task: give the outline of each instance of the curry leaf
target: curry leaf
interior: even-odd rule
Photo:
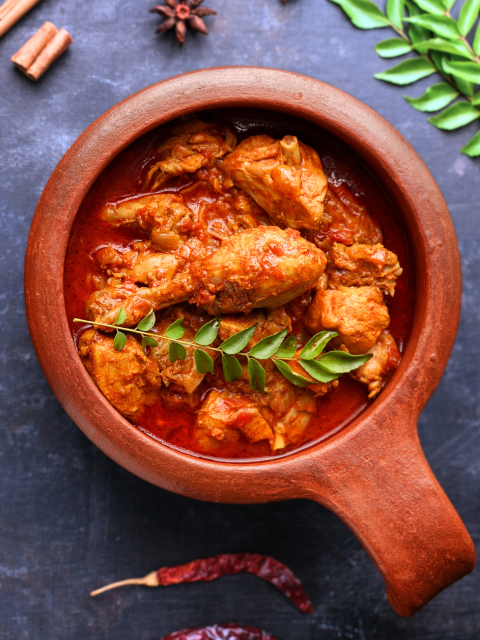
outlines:
[[[455,77],[455,83],[457,87],[462,94],[466,96],[473,96],[474,92],[474,86],[472,82],[470,82],[458,77]]]
[[[387,0],[386,7],[386,12],[389,19],[397,28],[402,29],[403,25],[404,9],[404,0]]]
[[[169,359],[171,363],[175,362],[179,360],[185,361],[187,357],[187,351],[183,345],[175,342],[170,342],[169,347]]]
[[[301,387],[305,387],[310,384],[312,384],[312,381],[300,375],[293,372],[291,368],[286,362],[279,360],[274,360],[275,365],[285,378],[291,382],[295,385]]]
[[[258,361],[253,358],[248,358],[248,370],[250,381],[250,385],[253,390],[260,392],[264,392],[265,387],[266,377],[265,371],[262,366]]]
[[[412,50],[412,46],[410,45],[404,40],[400,38],[391,38],[380,42],[375,46],[375,50],[380,57],[385,58],[393,58],[399,56],[404,55],[408,53]]]
[[[480,0],[466,0],[460,11],[459,16],[457,22],[459,31],[463,36],[467,35],[470,30],[473,26],[478,15],[480,10]]]
[[[458,30],[456,21],[452,17],[422,14],[414,17],[406,18],[406,21],[429,30],[442,37],[449,39],[457,39],[460,35]]]
[[[156,317],[154,312],[152,308],[148,315],[141,320],[136,328],[140,331],[150,331],[150,330],[154,325],[156,321]]]
[[[194,342],[203,346],[207,346],[213,343],[217,336],[220,325],[221,320],[221,316],[218,316],[201,327],[195,336],[193,340]]]
[[[257,323],[252,326],[235,334],[223,342],[220,347],[225,353],[230,354],[234,354],[238,353],[243,350],[254,334],[257,327]]]
[[[288,328],[261,340],[250,350],[249,355],[259,359],[267,359],[272,357],[276,353],[288,332]]]
[[[392,68],[388,70],[374,75],[375,78],[395,84],[400,85],[404,85],[409,84],[435,73],[435,69],[431,62],[423,58],[413,58],[404,61]]]
[[[356,27],[363,29],[372,29],[385,27],[389,25],[389,20],[383,13],[378,6],[369,0],[331,0],[341,7]]]
[[[474,51],[477,56],[480,55],[480,23],[479,21],[475,34],[472,46]]]
[[[327,383],[334,380],[339,378],[341,374],[332,373],[323,367],[320,362],[313,360],[301,360],[301,366],[314,378],[320,382]]]
[[[142,339],[142,348],[144,349],[147,347],[151,347],[153,348],[158,346],[158,344],[156,340],[150,336],[148,336],[144,335]]]
[[[479,91],[475,93],[472,100],[472,104],[476,106],[480,106],[480,91]]]
[[[439,52],[431,51],[430,55],[433,60],[435,65],[446,75],[451,74],[448,68],[448,64],[453,61],[465,61],[453,54],[451,56]],[[474,91],[474,87],[473,83],[462,78],[457,75],[454,79],[454,81],[459,91],[466,96],[473,96]]]
[[[440,0],[414,0],[415,2],[423,11],[432,15],[436,15],[443,16],[445,12],[445,8],[443,4]]]
[[[430,56],[436,68],[442,73],[447,74],[444,69],[443,66],[445,60],[449,60],[449,56],[442,52],[432,50],[430,52]]]
[[[476,157],[480,156],[480,130],[461,150],[461,152],[471,157]]]
[[[166,337],[173,340],[177,340],[182,339],[185,333],[185,329],[183,326],[183,321],[184,321],[181,317],[174,322],[166,329],[165,334]]]
[[[213,360],[208,353],[200,349],[195,349],[194,354],[195,365],[197,370],[200,374],[213,373],[214,364]]]
[[[297,340],[294,334],[291,334],[285,341],[276,354],[276,358],[284,358],[286,359],[291,358],[295,355],[297,348]]]
[[[455,76],[476,84],[480,84],[480,65],[475,62],[471,62],[445,61],[444,68],[447,72]]]
[[[480,111],[475,107],[469,103],[465,102],[458,102],[448,108],[438,115],[427,119],[430,123],[434,124],[437,128],[445,130],[453,130],[468,124],[476,119],[480,118]]]
[[[242,368],[239,362],[235,356],[223,353],[222,356],[222,362],[224,375],[227,382],[233,382],[241,378],[242,372]]]
[[[473,58],[472,54],[467,47],[462,41],[447,41],[441,38],[435,38],[415,44],[414,48],[421,53],[425,53],[430,50],[454,54],[472,60]]]
[[[449,14],[456,0],[386,0],[386,15],[368,0],[331,0],[342,7],[355,26],[365,29],[377,28],[385,25],[385,19],[402,38],[392,37],[378,43],[375,48],[378,55],[384,58],[394,58],[412,52],[418,53],[421,57],[407,59],[392,68],[377,74],[375,78],[398,85],[407,85],[439,71],[449,83],[439,83],[429,89],[419,98],[405,97],[409,104],[420,111],[429,112],[447,108],[443,113],[429,119],[430,123],[442,129],[456,129],[478,118],[476,107],[480,107],[480,96],[474,96],[474,88],[480,81],[480,19],[477,25],[471,46],[465,38],[476,22],[480,9],[480,0],[464,0],[457,22]],[[477,156],[478,140],[476,135],[461,151],[468,155]],[[448,106],[453,100],[463,95],[470,103],[459,103]],[[406,9],[409,17],[403,17]]]
[[[323,355],[317,362],[329,372],[335,374],[347,373],[361,366],[371,358],[373,354],[358,355],[354,355],[341,351],[332,351]]]
[[[299,357],[303,360],[310,360],[316,358],[324,349],[326,345],[330,340],[338,335],[338,333],[330,331],[325,331],[318,333],[310,339],[301,352]]]
[[[259,392],[265,392],[266,372],[259,360],[267,360],[271,359],[283,376],[297,386],[305,387],[312,383],[312,379],[294,372],[288,363],[279,358],[293,359],[297,349],[297,339],[293,333],[285,340],[288,329],[284,329],[261,340],[247,353],[242,352],[242,356],[247,358],[251,388]],[[179,318],[167,328],[164,335],[158,335],[158,339],[168,343],[168,355],[170,362],[186,361],[189,356],[187,348],[194,349],[194,359],[196,370],[201,374],[214,373],[214,361],[207,351],[196,347],[198,343],[191,340],[182,340],[185,333],[183,319]],[[332,372],[328,359],[326,367],[322,362],[322,358],[331,357],[334,352],[325,354],[314,360],[322,351],[329,340],[338,335],[334,332],[324,331],[314,336],[302,350],[297,364],[310,374],[314,380],[326,382],[336,379],[344,370],[349,371],[356,367],[350,363],[341,370]],[[243,370],[241,364],[233,354],[240,353],[255,333],[257,323],[251,327],[231,336],[218,347],[210,347],[209,352],[221,352],[224,375],[227,382],[233,382],[241,378]],[[123,331],[136,333],[142,336],[142,349],[158,347],[158,342],[153,336],[138,328],[124,328],[122,332],[114,325],[100,323],[74,318],[74,322],[97,325],[117,331],[112,344],[115,350],[122,351],[127,343],[127,336]],[[221,318],[215,318],[201,328],[206,330],[199,336],[201,340],[214,340]],[[150,327],[153,311],[137,326]],[[357,358],[357,367],[364,362],[357,356],[346,355],[350,358]],[[340,357],[345,357],[344,353],[340,351]]]
[[[408,31],[408,34],[413,44],[424,41],[429,39],[431,32],[427,29],[415,24],[411,24]],[[421,11],[414,3],[409,0],[405,0],[405,3],[408,10],[409,16],[413,16],[420,15]]]
[[[120,308],[114,321],[114,325],[121,325],[125,322],[127,318],[127,314],[125,310],[122,308]]]
[[[405,96],[406,101],[417,110],[424,112],[430,112],[437,111],[444,108],[460,94],[452,86],[445,82],[430,86],[421,97],[415,98],[410,98]]]
[[[120,351],[124,349],[126,345],[127,341],[127,339],[126,335],[122,332],[117,330],[116,334],[114,339],[113,346],[116,351]]]

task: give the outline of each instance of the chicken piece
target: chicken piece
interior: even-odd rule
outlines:
[[[291,444],[299,444],[312,417],[313,412],[300,410],[293,406],[288,413],[279,421],[275,425],[275,437],[272,449],[276,451],[284,448]],[[305,392],[302,397],[306,397]]]
[[[267,214],[254,203],[250,206],[246,204],[243,198],[217,197],[215,201],[209,201],[210,192],[206,192],[199,197],[192,232],[188,235],[200,239],[204,244],[208,254],[219,248],[222,242],[234,235],[248,229],[270,224]]]
[[[149,354],[158,364],[162,379],[166,387],[172,386],[176,390],[184,391],[189,395],[193,394],[206,376],[198,372],[195,365],[194,354],[195,347],[186,346],[187,356],[186,361],[178,360],[174,363],[170,362],[168,354],[170,341],[165,339],[157,339],[158,347],[149,348]],[[162,335],[171,323],[180,318],[184,319],[185,334],[182,340],[192,341],[199,328],[213,318],[197,310],[192,312],[183,306],[175,306],[167,315],[154,326],[152,332]],[[215,361],[219,355],[218,351],[202,347]]]
[[[134,420],[141,416],[146,407],[151,407],[157,402],[161,381],[157,364],[154,359],[147,357],[138,342],[132,336],[127,336],[127,342],[125,348],[121,351],[116,351],[113,346],[113,337],[107,336],[94,329],[89,329],[80,335],[78,342],[78,351],[83,363],[93,380],[107,399],[121,414],[130,419]]]
[[[101,285],[93,288],[107,290],[100,296],[91,298],[87,304],[92,306],[92,320],[104,313],[106,318],[118,298],[126,301],[131,294],[131,324],[141,317],[142,309],[148,309],[160,299],[158,309],[188,298],[183,295],[189,263],[201,260],[219,248],[222,241],[237,233],[268,223],[268,216],[253,200],[235,188],[229,193],[219,196],[213,193],[206,177],[212,170],[202,170],[206,181],[199,180],[183,191],[185,198],[169,194],[161,194],[125,201],[115,206],[109,204],[103,211],[104,218],[116,227],[123,224],[142,231],[151,236],[151,241],[133,243],[130,252],[111,247],[103,247],[96,253],[97,263],[106,272]],[[119,279],[129,279],[133,282],[161,288],[154,293],[137,290],[129,284],[123,286]],[[106,276],[117,278],[112,284],[115,290],[107,286]],[[119,286],[130,293],[118,291]],[[164,303],[163,295],[167,296],[167,304]],[[174,277],[174,284],[167,284]],[[162,252],[155,254],[154,248]],[[175,285],[179,281],[180,289]],[[185,201],[192,207],[185,206]],[[177,292],[181,297],[175,298]]]
[[[310,421],[316,410],[315,394],[310,390],[295,386],[283,377],[275,368],[267,372],[267,379],[265,404],[272,413],[268,419],[274,430],[275,436],[272,448],[274,451],[282,449],[291,444],[299,444]]]
[[[248,195],[242,190],[234,186],[229,179],[225,177],[217,166],[209,169],[203,168],[197,171],[194,176],[195,182],[184,187],[178,192],[182,197],[186,205],[194,211],[198,206],[198,201],[202,200],[207,203],[212,204],[218,203],[228,211],[229,224],[240,221],[241,226],[245,224],[245,220],[255,218],[254,224],[249,224],[246,228],[260,224],[272,224],[272,220],[264,210]]]
[[[95,292],[88,298],[86,308],[87,318],[96,322],[112,324],[120,308],[124,308],[127,314],[124,326],[132,326],[148,313],[151,309],[158,310],[189,299],[193,303],[205,309],[213,316],[232,313],[247,313],[253,308],[275,308],[284,304],[313,286],[321,275],[326,265],[326,256],[313,245],[300,237],[299,232],[288,229],[283,231],[276,227],[262,227],[241,232],[222,243],[219,249],[202,260],[191,264],[190,272],[178,274],[172,281],[153,288],[139,287],[128,281],[112,284],[100,291]]]
[[[266,313],[261,311],[252,312],[246,315],[231,315],[223,316],[220,324],[218,336],[222,342],[233,335],[256,324],[258,324],[254,334],[251,339],[247,344],[244,351],[248,351],[257,343],[264,338],[279,332],[286,328],[290,334],[292,327],[292,323],[290,318],[286,312],[283,305]]]
[[[299,324],[303,319],[312,301],[315,294],[316,285],[315,289],[308,290],[305,293],[289,302],[286,308],[288,314],[294,324]]]
[[[215,162],[234,149],[236,145],[236,138],[233,132],[219,124],[203,122],[199,120],[194,120],[173,129],[173,137],[168,138],[158,149],[157,154],[159,159],[149,170],[146,180],[146,185],[150,190],[155,190],[161,187],[172,177],[194,172],[201,168],[214,166]]]
[[[123,253],[112,246],[102,247],[95,255],[95,259],[99,267],[104,270],[107,276],[111,277],[128,279],[133,282],[145,284],[152,288],[172,280],[179,266],[183,262],[175,254],[161,253],[152,250],[149,242],[134,242],[131,250]]]
[[[329,183],[324,206],[324,213],[318,231],[312,232],[307,232],[306,237],[324,251],[328,250],[332,242],[337,242],[347,245],[351,245],[355,243],[370,244],[383,243],[383,237],[379,226],[372,218],[364,204],[354,195],[349,187],[344,182],[338,186]]]
[[[249,228],[253,228],[254,226],[258,226],[259,222],[266,225],[271,225],[272,221],[266,212],[249,196],[242,191],[235,189],[235,192],[239,192],[234,197],[232,203],[238,217],[242,220],[244,225],[247,224]]]
[[[262,225],[272,224],[270,218],[252,199],[235,188],[225,192],[219,187],[220,193],[216,192],[210,184],[209,176],[216,171],[212,170],[202,170],[203,177],[181,191],[182,195],[164,194],[156,194],[122,201],[116,204],[108,204],[102,210],[101,217],[112,226],[126,226],[142,232],[150,238],[152,249],[164,252],[179,251],[185,257],[195,254],[195,259],[199,259],[194,244],[199,243],[205,248],[205,255],[217,249],[222,241],[239,232]]]
[[[324,210],[324,202],[327,190],[327,183],[318,154],[311,148],[298,141],[295,136],[287,136],[279,141],[265,135],[249,137],[240,143],[235,150],[224,159],[221,165],[221,169],[227,179],[250,195],[278,224],[295,229],[317,229]]]
[[[386,380],[399,365],[401,357],[394,339],[392,335],[387,331],[383,331],[374,346],[367,352],[374,355],[366,363],[356,370],[350,373],[353,378],[368,386],[368,398],[374,398],[379,394]]]
[[[265,440],[273,443],[274,435],[270,425],[263,417],[252,399],[246,396],[224,391],[211,390],[206,398],[198,414],[197,421],[197,441],[203,444],[203,448],[208,448],[208,439],[212,438],[227,443],[236,443],[242,435],[252,444]]]
[[[316,410],[315,394],[308,389],[303,389],[292,384],[276,369],[271,361],[265,361],[266,377],[265,393],[256,392],[250,387],[247,363],[242,359],[242,374],[240,379],[232,383],[226,382],[221,369],[221,365],[217,362],[213,376],[208,374],[207,379],[208,386],[213,387],[218,391],[224,389],[233,394],[243,397],[249,397],[273,431],[275,437],[270,442],[271,450],[278,450],[300,442],[311,419]],[[202,433],[203,444],[208,448],[216,445],[212,438],[206,438],[204,433]]]
[[[337,331],[341,340],[353,354],[365,354],[373,347],[381,332],[389,326],[390,320],[388,311],[380,291],[373,287],[341,287],[337,290],[318,291],[305,317],[304,323],[310,333],[315,334],[323,330],[332,330]]]
[[[204,395],[204,391],[201,386],[191,394],[188,394],[182,387],[178,387],[174,384],[172,384],[168,387],[163,386],[160,393],[163,406],[175,410],[197,412],[203,400]]]
[[[193,283],[188,273],[176,275],[173,280],[156,287],[139,287],[130,280],[123,281],[112,278],[106,288],[93,292],[86,301],[86,315],[87,319],[98,323],[113,324],[121,307],[125,310],[127,316],[123,325],[127,327],[135,325],[152,310],[156,311],[184,301],[188,300],[194,290]]]
[[[337,379],[325,383],[316,381],[312,381],[312,384],[309,384],[306,388],[314,392],[315,397],[321,397],[332,391],[339,386],[339,380]],[[308,374],[306,377],[310,377]]]
[[[127,226],[141,230],[151,239],[153,249],[161,251],[168,251],[177,249],[183,236],[192,228],[193,220],[193,212],[185,205],[182,196],[170,194],[155,194],[132,199],[124,200],[115,204],[108,204],[102,210],[100,215],[103,220],[116,227]]]
[[[329,287],[336,289],[342,286],[374,286],[393,296],[395,291],[396,279],[403,273],[395,253],[389,251],[381,244],[370,245],[362,244],[355,244],[349,247],[339,243],[333,243],[332,247],[328,254],[327,274]]]
[[[260,227],[237,234],[223,243],[219,249],[199,263],[193,264],[191,270],[196,289],[192,301],[203,307],[212,315],[247,312],[255,308],[273,308],[283,305],[312,287],[322,274],[326,264],[326,256],[313,245],[300,237],[299,232],[288,229],[283,231],[276,227]]]
[[[86,290],[100,290],[104,288],[108,285],[108,281],[106,275],[100,275],[96,273],[90,272],[86,274],[85,280]]]
[[[205,377],[196,370],[194,359],[194,347],[186,347],[187,357],[185,361],[170,362],[168,356],[169,341],[165,340],[158,340],[158,347],[149,349],[149,355],[157,360],[163,381],[170,391],[175,390],[179,395],[185,392],[190,395],[194,393]],[[253,313],[246,316],[226,316],[222,319],[219,330],[218,338],[222,341],[241,330],[258,323],[257,330],[246,348],[248,350],[265,337],[287,328],[291,329],[291,322],[283,307],[271,311],[267,314],[260,312]],[[166,316],[156,324],[152,331],[161,335],[171,323],[180,318],[184,319],[185,334],[183,340],[192,341],[197,331],[207,322],[213,318],[200,310],[185,305],[176,305],[170,309]],[[215,362],[220,354],[216,351],[202,347],[212,358]],[[247,369],[243,380],[249,385]]]

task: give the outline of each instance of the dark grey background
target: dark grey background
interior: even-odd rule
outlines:
[[[439,132],[403,100],[403,95],[420,96],[428,81],[403,89],[375,81],[372,74],[392,64],[377,57],[372,47],[390,34],[387,30],[363,32],[354,28],[336,5],[319,0],[206,0],[220,15],[207,19],[212,35],[190,34],[182,51],[171,35],[155,36],[159,17],[148,13],[154,0],[44,0],[0,40],[1,188],[0,389],[0,639],[51,640],[85,639],[152,640],[180,628],[231,620],[261,626],[282,640],[358,639],[363,640],[472,640],[480,638],[480,574],[478,570],[449,589],[412,619],[402,619],[388,606],[381,578],[356,539],[336,517],[311,501],[296,501],[257,506],[232,506],[196,502],[153,487],[124,471],[95,448],[65,414],[48,387],[36,359],[26,327],[22,289],[23,260],[31,218],[44,185],[63,154],[90,123],[117,102],[152,83],[191,70],[220,65],[257,65],[281,68],[307,74],[345,90],[375,109],[403,134],[424,159],[443,191],[457,230],[463,262],[464,286],[463,316],[456,346],[442,383],[420,418],[420,435],[429,461],[478,546],[480,542],[478,329],[480,266],[480,164],[457,151],[477,130],[476,123],[456,133]],[[303,581],[316,610],[312,617],[299,613],[274,587],[247,574],[207,584],[184,585],[161,589],[128,588],[91,600],[88,591],[106,582],[143,574],[158,567],[219,552],[252,551],[270,554],[289,564]],[[9,58],[46,19],[70,31],[75,44],[36,85],[15,70]]]

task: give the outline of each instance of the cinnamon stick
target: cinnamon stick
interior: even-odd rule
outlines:
[[[46,45],[44,49],[40,53],[31,66],[25,71],[25,75],[30,79],[36,82],[53,63],[70,45],[73,41],[70,34],[62,27]]]
[[[41,0],[7,0],[0,8],[1,13],[0,14],[0,38],[27,13],[31,9]]]
[[[11,57],[11,61],[24,73],[26,72],[49,42],[52,40],[57,33],[57,29],[53,23],[47,21],[21,48],[20,50]]]
[[[6,0],[0,7],[0,19],[2,19],[6,14],[18,1],[19,0]]]

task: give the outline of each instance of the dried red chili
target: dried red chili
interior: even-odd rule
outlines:
[[[173,633],[160,640],[276,640],[272,635],[267,632],[249,626],[245,627],[237,624],[227,624],[225,625],[215,625],[203,628],[189,629]]]
[[[273,584],[285,594],[302,612],[313,613],[312,605],[308,599],[301,583],[287,566],[271,557],[258,554],[246,553],[242,554],[220,554],[214,557],[196,560],[186,564],[172,567],[164,567],[147,575],[143,578],[126,580],[111,584],[92,592],[90,596],[95,596],[107,590],[122,586],[134,584],[155,587],[188,582],[209,581],[228,575],[249,572]]]

